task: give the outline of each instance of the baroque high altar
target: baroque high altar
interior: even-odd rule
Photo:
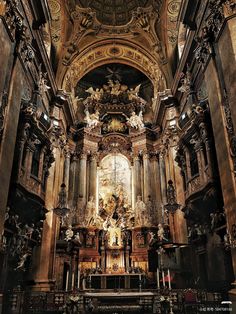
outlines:
[[[0,250],[0,314],[66,313],[165,313],[176,314],[211,311],[236,312],[236,102],[235,94],[236,60],[236,0],[67,0],[0,0]]]
[[[87,271],[106,274],[116,274],[148,271],[148,243],[151,242],[153,231],[162,238],[165,232],[169,238],[169,228],[167,215],[161,203],[161,181],[160,152],[158,148],[159,127],[155,126],[145,125],[144,120],[147,102],[139,96],[139,87],[130,88],[118,81],[110,80],[102,88],[94,90],[91,86],[85,91],[90,95],[85,99],[80,101],[84,107],[84,121],[78,121],[78,129],[71,131],[73,142],[68,143],[68,163],[65,168],[63,189],[68,188],[68,210],[61,218],[61,228],[60,239],[68,241],[76,239],[80,247],[79,268],[82,275]],[[63,274],[63,269],[59,269],[57,274]]]

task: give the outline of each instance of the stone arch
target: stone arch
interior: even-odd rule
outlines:
[[[158,92],[164,90],[167,86],[167,79],[164,74],[155,58],[146,50],[130,42],[123,40],[115,41],[109,40],[105,42],[102,41],[91,46],[83,51],[73,59],[70,66],[63,71],[61,71],[61,76],[58,80],[63,90],[67,92],[72,92],[78,81],[86,74],[95,68],[108,63],[120,63],[129,65],[136,68],[145,74],[152,82],[154,89],[154,97],[156,97]]]

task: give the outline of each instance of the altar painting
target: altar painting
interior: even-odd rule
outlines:
[[[127,210],[131,203],[131,171],[130,167],[129,162],[123,155],[119,154],[110,154],[102,160],[98,174],[99,203],[99,210],[103,210],[107,215],[112,215],[120,210]]]

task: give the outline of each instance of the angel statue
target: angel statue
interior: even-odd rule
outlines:
[[[144,128],[143,117],[142,111],[141,109],[138,115],[136,115],[136,113],[134,111],[132,112],[131,117],[127,119],[128,122],[132,128],[138,129],[140,130]]]
[[[95,113],[90,115],[89,111],[87,110],[89,109],[85,109],[85,115],[86,115],[84,119],[87,124],[87,127],[92,129],[93,128],[97,127],[98,126],[100,122],[99,121],[99,112],[97,109]]]
[[[97,90],[92,89],[94,88],[92,87],[89,88],[85,91],[91,95],[88,97],[92,100],[100,101],[98,100],[100,100],[102,96],[104,91],[103,91],[102,87],[101,89],[97,88],[95,89]]]
[[[137,98],[139,98],[138,94],[140,89],[141,84],[139,84],[139,85],[134,88],[134,89],[132,88],[128,90],[128,97],[130,101],[137,100]]]

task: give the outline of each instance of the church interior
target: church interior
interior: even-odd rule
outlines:
[[[236,0],[0,0],[0,220],[0,314],[133,313],[186,314],[203,313],[236,313],[236,31]]]

